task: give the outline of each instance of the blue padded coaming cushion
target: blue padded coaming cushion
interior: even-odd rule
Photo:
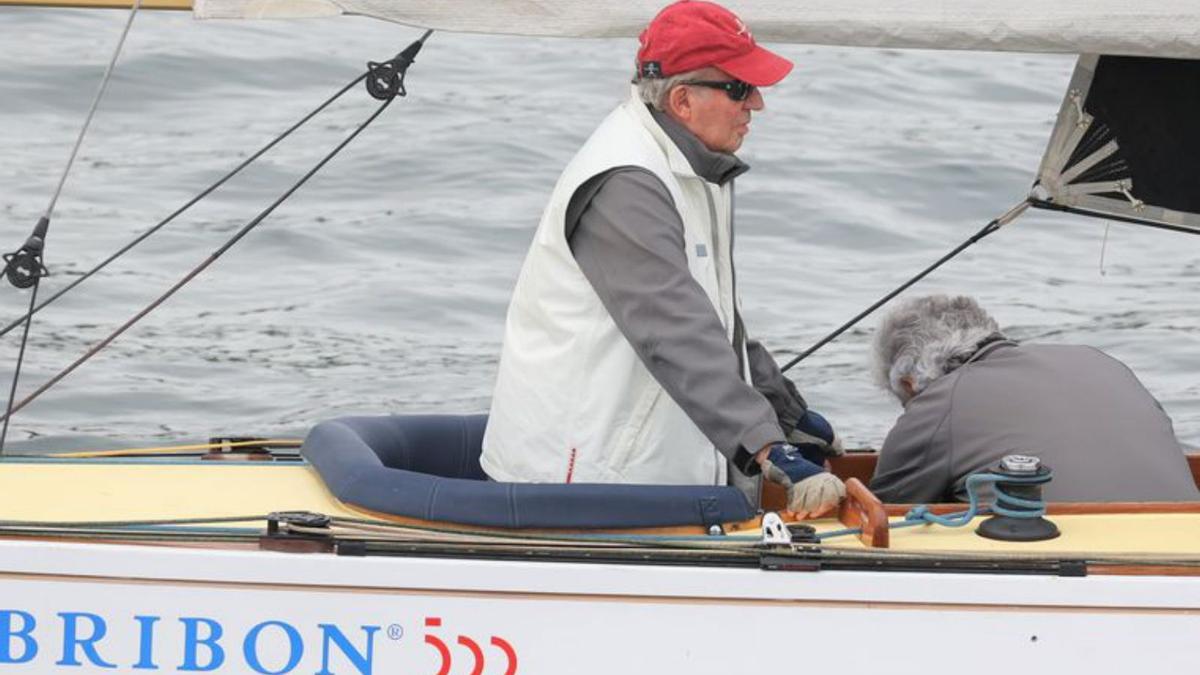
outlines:
[[[314,466],[329,489],[342,502],[378,512],[421,519],[501,528],[628,528],[715,524],[749,519],[756,513],[737,487],[707,486],[592,484],[502,483],[488,480],[479,462],[486,415],[406,415],[377,417],[342,417],[315,425],[306,438],[300,453]]]

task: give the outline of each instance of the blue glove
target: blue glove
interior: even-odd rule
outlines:
[[[830,423],[821,415],[812,410],[807,410],[804,415],[800,417],[795,427],[788,435],[788,441],[798,449],[803,457],[814,464],[821,465],[830,457],[844,454],[841,442]]]
[[[762,463],[762,470],[765,478],[781,485],[787,490],[788,510],[797,513],[800,517],[819,516],[833,510],[845,495],[845,488],[841,480],[824,470],[821,466],[806,459],[798,448],[787,443],[775,443],[770,446],[766,459]]]
[[[763,472],[766,478],[787,487],[824,471],[822,466],[806,458],[799,447],[786,443],[775,443],[770,446],[767,457],[762,464]]]

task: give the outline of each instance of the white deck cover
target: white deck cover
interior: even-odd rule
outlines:
[[[1113,54],[1200,58],[1200,0],[1158,0],[1138,3],[1127,0],[792,0],[727,0],[724,4],[738,13],[761,41],[870,47]],[[429,0],[196,0],[194,12],[198,18],[298,18],[348,14],[363,15],[434,30],[538,36],[587,37],[635,37],[666,0],[458,0],[434,3]]]

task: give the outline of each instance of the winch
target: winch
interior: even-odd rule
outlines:
[[[1005,541],[1038,541],[1056,538],[1061,534],[1056,525],[1045,518],[1046,505],[1042,498],[1042,486],[1052,481],[1052,471],[1035,456],[1020,454],[1011,454],[1004,457],[990,472],[996,482],[992,485],[994,500],[991,510],[994,515],[980,524],[976,530],[977,534],[987,538]]]

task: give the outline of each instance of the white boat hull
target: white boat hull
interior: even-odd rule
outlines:
[[[1200,653],[1200,578],[1139,576],[1062,577],[843,571],[772,572],[749,569],[417,558],[356,558],[317,554],[24,541],[0,543],[0,672],[57,673],[165,672],[362,674],[641,673],[740,673],[760,669],[810,671],[819,665],[845,672],[927,673],[940,664],[969,664],[973,673],[1049,672],[1126,673],[1154,664],[1192,664]]]

